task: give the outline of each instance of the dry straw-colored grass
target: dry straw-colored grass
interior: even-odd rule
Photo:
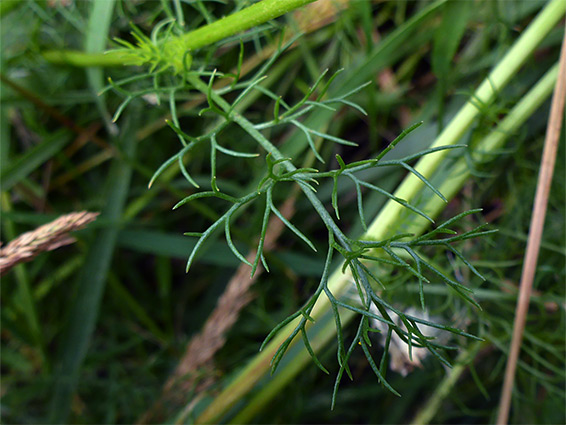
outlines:
[[[99,213],[95,213],[83,211],[64,215],[51,222],[44,225],[32,231],[24,233],[12,241],[4,247],[0,248],[0,277],[8,272],[11,268],[20,263],[30,261],[41,252],[50,251],[75,242],[75,238],[69,235],[70,232],[84,228],[89,223],[95,220]]]

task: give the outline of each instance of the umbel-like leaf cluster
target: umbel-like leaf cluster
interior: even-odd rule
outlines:
[[[172,117],[167,123],[177,135],[182,145],[181,149],[162,164],[148,183],[150,187],[168,167],[177,164],[186,180],[198,190],[199,186],[191,176],[186,158],[196,146],[208,143],[210,148],[210,190],[196,192],[177,202],[175,209],[197,199],[217,198],[227,202],[226,210],[203,232],[185,233],[198,239],[187,261],[187,273],[206,241],[219,229],[223,230],[228,247],[239,260],[251,267],[251,275],[255,273],[260,262],[269,270],[264,254],[264,245],[269,219],[273,213],[301,240],[316,252],[315,244],[280,212],[274,201],[274,189],[283,182],[297,184],[328,230],[327,253],[318,287],[308,301],[295,313],[283,320],[266,338],[262,348],[283,328],[295,320],[297,324],[272,358],[272,370],[276,369],[294,338],[300,333],[307,351],[320,369],[328,373],[315,354],[309,342],[306,328],[317,300],[324,293],[331,305],[337,330],[339,371],[337,375],[333,401],[344,371],[351,377],[348,362],[354,349],[360,345],[377,378],[393,393],[398,394],[386,381],[387,351],[393,332],[410,347],[424,347],[444,364],[450,364],[440,351],[452,348],[436,342],[421,331],[422,326],[441,329],[457,335],[478,339],[467,332],[407,314],[384,300],[379,294],[387,286],[374,270],[381,265],[397,268],[411,274],[419,282],[421,307],[425,309],[424,284],[433,279],[443,281],[462,297],[479,308],[471,296],[471,290],[431,264],[419,251],[423,247],[437,246],[451,252],[475,274],[481,277],[479,273],[452,244],[456,242],[491,233],[480,227],[459,235],[449,227],[458,220],[479,210],[464,212],[420,236],[401,234],[386,240],[352,239],[345,235],[338,224],[339,217],[337,184],[340,178],[347,178],[354,184],[357,196],[357,205],[362,227],[367,230],[363,209],[362,189],[377,192],[433,223],[425,212],[379,187],[360,178],[358,172],[377,167],[400,166],[418,178],[439,197],[445,200],[442,194],[410,164],[417,159],[441,150],[464,148],[464,144],[436,147],[397,160],[384,160],[385,155],[421,123],[408,127],[375,158],[347,164],[339,154],[335,156],[340,168],[321,172],[316,169],[296,167],[293,158],[286,158],[262,132],[278,126],[294,126],[303,133],[314,156],[323,164],[323,159],[316,147],[314,139],[351,146],[356,143],[307,127],[302,118],[316,107],[334,110],[336,106],[347,105],[366,115],[360,106],[347,99],[364,88],[368,83],[337,97],[326,97],[330,85],[340,72],[336,72],[323,85],[327,72],[323,72],[298,103],[291,105],[261,84],[272,64],[295,39],[283,45],[250,79],[240,81],[243,52],[242,44],[236,73],[224,74],[214,71],[179,69],[173,64],[177,74],[166,87],[163,75],[168,66],[164,63],[138,79],[151,78],[154,84],[149,89],[131,93],[121,88],[132,79],[110,84],[126,97],[115,118],[134,97],[151,93],[168,96]],[[216,182],[216,159],[219,154],[265,162],[265,174],[254,190],[243,196],[235,197],[221,191]],[[175,94],[182,90],[196,91],[205,97],[208,105],[198,114],[213,113],[216,119],[208,133],[192,137],[182,129],[176,114]],[[232,236],[231,227],[240,209],[254,202],[262,202],[263,210],[255,259],[251,262],[238,250]],[[273,120],[255,123],[240,114],[236,107],[254,90],[274,101]],[[357,302],[346,301],[332,293],[328,285],[331,265],[335,253],[343,258],[342,272],[349,273],[358,298]],[[256,142],[259,148],[257,152],[240,152],[222,145],[222,130],[235,123]],[[371,354],[369,333],[377,330],[370,328],[370,318],[387,325],[384,353],[378,366]],[[339,309],[346,309],[360,316],[358,329],[350,345],[346,348]],[[317,196],[315,187],[321,179],[333,179],[332,201],[335,217],[330,214]],[[230,82],[215,89],[216,78],[228,78]],[[143,55],[155,48],[155,44],[142,50]],[[166,60],[167,55],[156,54],[160,61]],[[139,37],[140,42],[149,43],[149,39]],[[438,238],[442,234],[449,234],[444,238]]]
[[[158,73],[163,72],[172,67],[175,73],[180,73],[188,71],[191,67],[192,57],[187,49],[181,39],[170,37],[171,33],[175,27],[175,21],[169,20],[156,25],[152,32],[151,37],[146,36],[134,25],[132,25],[132,36],[135,40],[135,45],[122,39],[115,39],[116,43],[122,48],[114,50],[122,53],[125,62],[135,65],[150,65],[150,73]],[[160,34],[165,28],[165,35]]]

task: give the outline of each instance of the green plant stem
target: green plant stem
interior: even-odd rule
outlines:
[[[491,74],[480,86],[473,99],[488,103],[494,101],[496,94],[491,85],[500,90],[505,86],[545,36],[561,18],[566,10],[566,4],[560,0],[554,0],[547,4]],[[234,404],[252,388],[269,368],[270,359],[280,345],[296,326],[298,321],[293,321],[279,333],[273,341],[259,353],[232,383],[221,393],[212,402],[197,419],[197,423],[205,423],[217,421]],[[480,112],[471,100],[465,105],[437,139],[432,146],[456,144],[475,119],[479,116]],[[398,218],[403,207],[389,200],[380,213],[370,226],[364,238],[380,240],[394,234],[400,224]],[[280,369],[268,386],[272,388],[285,386],[310,360],[308,354],[303,350],[298,352],[286,367]],[[438,168],[445,155],[443,151],[421,159],[415,168],[427,178],[431,177]],[[394,195],[409,201],[423,188],[422,182],[410,174]],[[338,268],[329,279],[328,286],[337,298],[347,287],[351,278]],[[336,332],[333,322],[326,326],[317,328],[316,340],[321,343],[311,344],[315,351],[320,350]],[[327,298],[320,298],[310,315],[317,320],[330,311],[330,304]],[[342,325],[347,324],[355,314],[346,310],[342,315]],[[439,205],[435,208],[440,212],[443,208],[444,202],[437,197],[430,202]],[[243,412],[253,410],[257,398],[248,403]],[[419,232],[412,230],[417,234],[423,232],[426,227],[422,227]],[[260,405],[268,399],[262,398]],[[261,391],[271,391],[267,388]],[[239,421],[244,416],[238,416]]]
[[[127,59],[123,52],[114,50],[109,51],[106,53],[89,53],[73,50],[49,50],[42,52],[42,56],[46,61],[56,65],[68,65],[78,67],[111,67],[131,65],[135,64],[135,62]]]
[[[85,51],[88,53],[104,52],[111,23],[115,2],[114,0],[107,0],[103,2],[93,2],[90,14],[85,40]],[[87,75],[88,82],[90,87],[98,109],[103,119],[107,131],[111,134],[116,135],[118,130],[115,124],[111,122],[111,117],[104,102],[105,94],[98,95],[103,89],[105,84],[103,70],[101,67],[90,67],[85,70]]]
[[[178,37],[171,37],[162,46],[163,50],[179,51],[181,46],[184,51],[190,51],[201,48],[276,18],[316,0],[264,0],[249,7]],[[51,50],[43,52],[44,59],[51,63],[63,65],[71,65],[79,67],[132,65],[136,62],[131,60],[133,54],[117,50],[110,51],[105,54],[87,53],[76,51]]]
[[[247,8],[183,35],[179,38],[187,50],[194,50],[212,44],[225,38],[259,25],[276,18],[316,0],[263,0]],[[172,38],[168,43],[177,43],[179,41]]]

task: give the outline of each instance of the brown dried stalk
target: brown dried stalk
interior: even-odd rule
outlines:
[[[525,257],[521,279],[519,297],[517,302],[511,347],[506,368],[504,381],[497,420],[497,424],[502,425],[507,424],[515,375],[532,289],[542,235],[556,157],[563,118],[566,95],[566,33],[562,45],[558,77],[553,96],[538,180]]]
[[[64,215],[51,222],[44,225],[32,231],[23,234],[12,241],[6,246],[0,249],[0,277],[16,265],[22,262],[30,261],[38,254],[45,251],[50,251],[75,242],[75,239],[67,234],[73,231],[78,230],[84,227],[89,223],[95,220],[99,213],[94,213],[83,211]]]

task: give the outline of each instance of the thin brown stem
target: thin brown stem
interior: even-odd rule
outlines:
[[[553,174],[563,117],[566,94],[566,33],[562,45],[558,78],[553,96],[538,180],[526,251],[520,285],[519,296],[516,307],[514,325],[511,347],[507,364],[497,420],[497,424],[502,425],[507,424],[515,375],[529,304],[538,257]]]

